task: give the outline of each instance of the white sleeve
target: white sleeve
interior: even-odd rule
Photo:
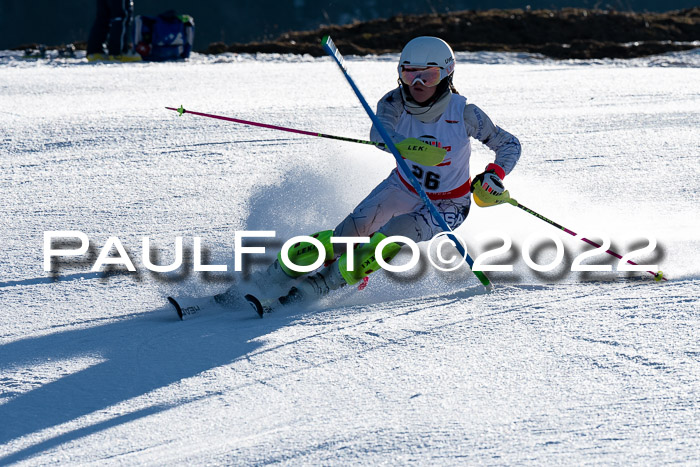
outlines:
[[[503,168],[506,174],[510,173],[518,161],[521,153],[521,146],[519,140],[513,135],[499,127],[493,124],[490,118],[479,108],[475,105],[469,104],[465,107],[464,116],[464,120],[468,135],[480,141],[497,154],[494,163]]]
[[[394,131],[398,123],[400,117],[403,112],[403,108],[402,99],[398,88],[389,92],[381,98],[377,105],[376,114],[379,120],[387,131],[392,140],[395,144],[407,138]],[[377,142],[385,142],[373,124],[370,133],[370,140]]]

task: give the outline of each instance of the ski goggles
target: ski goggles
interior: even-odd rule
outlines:
[[[437,85],[442,79],[442,69],[438,67],[424,67],[418,68],[401,66],[400,77],[401,81],[409,86],[414,84],[418,81],[422,83],[424,86],[433,87]]]

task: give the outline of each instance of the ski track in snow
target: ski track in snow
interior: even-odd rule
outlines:
[[[229,310],[210,305],[195,319],[179,322],[164,296],[201,297],[223,290],[240,274],[191,274],[191,261],[180,276],[158,276],[143,269],[141,239],[149,236],[156,263],[170,263],[175,236],[183,236],[188,259],[192,257],[192,237],[201,236],[211,263],[233,267],[232,250],[235,230],[276,230],[278,241],[334,226],[393,166],[391,158],[370,147],[301,136],[177,114],[163,108],[171,106],[331,134],[367,139],[369,123],[354,95],[329,59],[272,55],[195,56],[187,63],[137,64],[87,64],[79,60],[25,61],[12,52],[0,52],[0,310],[0,465],[84,464],[507,464],[696,464],[700,462],[700,295],[699,184],[700,107],[698,51],[623,61],[555,61],[521,54],[459,53],[455,86],[523,142],[523,158],[506,182],[513,198],[584,236],[608,235],[619,253],[644,246],[643,235],[655,236],[660,246],[637,262],[657,263],[671,280],[657,284],[648,274],[570,273],[566,268],[583,249],[579,242],[513,207],[475,208],[458,232],[476,255],[500,244],[482,232],[509,234],[514,248],[494,260],[515,264],[513,273],[490,273],[497,291],[486,295],[469,271],[441,274],[425,265],[409,274],[375,274],[364,292],[344,289],[311,308],[281,309],[260,320],[240,298]],[[349,57],[349,70],[369,102],[376,102],[395,82],[395,56]],[[87,257],[60,263],[57,275],[43,272],[43,231],[80,229],[91,238]],[[567,253],[563,267],[538,275],[522,264],[521,248],[528,235],[548,233],[561,237]],[[109,236],[120,238],[140,273],[103,275],[89,270]],[[472,174],[491,159],[487,148],[473,142]],[[544,246],[534,255],[544,265],[553,252]]]

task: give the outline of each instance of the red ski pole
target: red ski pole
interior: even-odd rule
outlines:
[[[516,199],[511,198],[507,191],[503,193],[506,197],[504,202],[508,203],[523,210],[528,213],[573,236],[576,237],[578,234],[567,228],[526,207],[515,200]],[[667,280],[663,275],[662,271],[655,272],[651,271],[645,271],[653,275],[656,281]],[[601,248],[601,245],[591,240],[584,237],[579,237],[582,241],[597,248]],[[618,259],[622,259],[621,255],[609,249],[605,252]],[[631,260],[626,260],[627,263],[633,265],[639,265]]]
[[[332,135],[302,130],[228,117],[186,110],[182,105],[178,108],[166,107],[166,109],[176,111],[181,116],[185,113],[210,118],[264,128],[282,131],[304,135],[357,143],[372,145],[382,149],[386,147],[384,143]],[[397,144],[397,146],[404,157],[424,165],[434,166],[442,162],[446,153],[445,149],[423,143],[415,138],[410,138]]]

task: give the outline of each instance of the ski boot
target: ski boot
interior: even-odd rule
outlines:
[[[261,317],[265,313],[271,311],[272,306],[278,303],[277,298],[287,293],[290,289],[305,273],[292,270],[284,265],[279,253],[277,259],[266,269],[252,274],[244,283],[243,288],[249,290],[245,297]],[[319,252],[315,246],[307,242],[299,242],[291,247],[288,252],[289,260],[298,266],[307,266],[313,264],[318,258]],[[327,230],[310,235],[322,243],[324,249],[322,253],[326,262],[334,259],[333,245],[330,240],[332,236],[333,230]],[[226,304],[232,301],[235,293],[235,285],[223,293],[214,297],[218,303]]]
[[[310,275],[305,278],[296,285],[290,288],[285,295],[278,298],[278,302],[283,305],[287,305],[303,301],[306,298],[312,297],[317,298],[322,298],[332,291],[343,287],[348,284],[340,272],[339,263],[335,261],[320,272]]]
[[[371,236],[370,242],[355,247],[352,272],[349,270],[347,252],[342,255],[338,260],[318,273],[309,276],[289,290],[287,294],[278,299],[279,303],[283,305],[298,303],[314,298],[321,298],[327,295],[330,291],[338,289],[347,285],[354,285],[376,270],[381,269],[375,258],[376,247],[386,236],[381,233],[377,232]],[[382,248],[382,257],[386,263],[394,258],[401,248],[399,244],[391,242]]]

